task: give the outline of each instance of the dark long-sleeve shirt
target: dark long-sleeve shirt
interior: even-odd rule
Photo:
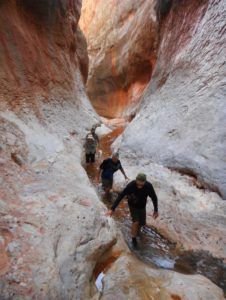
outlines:
[[[152,200],[155,212],[158,212],[158,200],[156,194],[152,185],[150,182],[146,181],[144,187],[140,189],[136,187],[136,182],[135,180],[131,182],[130,182],[125,188],[119,195],[113,204],[111,208],[114,211],[124,197],[127,196],[128,200],[128,204],[135,208],[142,209],[146,208],[147,200],[148,195]]]

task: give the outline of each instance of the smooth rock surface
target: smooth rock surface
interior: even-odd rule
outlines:
[[[85,42],[77,26],[82,1],[50,1],[10,0],[0,2],[0,126],[0,212],[1,216],[0,231],[0,294],[3,299],[71,299],[79,300],[100,298],[100,293],[94,288],[93,275],[95,267],[112,248],[118,238],[120,243],[118,247],[121,254],[129,252],[124,245],[112,219],[105,217],[106,207],[100,202],[81,164],[83,154],[81,144],[89,128],[99,120],[88,100],[83,86],[87,73],[87,54],[84,50]],[[135,277],[139,279],[141,273],[145,272],[152,277],[163,278],[161,288],[174,291],[179,281],[183,286],[187,281],[186,277],[172,273],[174,278],[169,281],[168,272],[161,271],[161,276],[138,262],[132,276],[127,270],[128,257],[122,259],[118,270],[124,274],[123,279],[133,283]],[[199,280],[198,285],[202,296],[209,292],[213,299],[222,299],[222,292],[203,277]],[[144,275],[131,292],[132,296],[139,295],[141,285],[145,294],[151,290]],[[128,291],[122,285],[117,291],[122,298],[128,299]],[[109,270],[109,276],[121,278],[116,266],[116,272]],[[151,293],[156,294],[156,289],[153,285]],[[107,298],[108,291],[112,293],[109,289],[105,289]],[[204,288],[200,286],[204,281]]]
[[[119,117],[123,115],[130,115],[139,102],[140,97],[150,79],[156,58],[156,51],[158,43],[158,24],[155,9],[155,1],[135,0],[126,0],[122,1],[108,0],[95,1],[93,0],[84,0],[83,3],[80,24],[81,28],[86,36],[90,61],[90,68],[87,86],[87,91],[92,103],[99,114],[108,117]]]
[[[143,96],[142,103],[139,113],[126,130],[120,148],[122,152],[135,154],[138,159],[146,158],[156,163],[178,170],[182,173],[189,174],[196,177],[201,186],[217,192],[222,198],[226,200],[226,151],[226,141],[225,137],[226,119],[225,90],[224,86],[225,76],[225,65],[224,60],[225,38],[224,29],[226,14],[224,1],[173,1],[172,7],[168,14],[162,22],[161,29],[161,40],[158,52],[158,57],[152,78]]]
[[[224,297],[221,290],[207,279],[199,275],[183,275],[175,272],[163,270],[156,270],[142,264],[132,257],[128,256],[121,256],[114,264],[103,278],[103,295],[101,299],[108,300],[116,299],[125,300],[129,299],[144,300],[154,299],[157,300],[216,300],[224,299]]]
[[[32,2],[27,0],[11,0],[7,1],[1,1],[0,10],[0,35],[1,39],[0,56],[0,64],[1,68],[0,72],[1,90],[0,96],[1,108],[5,101],[5,106],[25,112],[30,103],[37,116],[42,117],[43,112],[40,106],[40,102],[49,102],[53,98],[67,101],[75,97],[82,85],[78,85],[78,74],[82,73],[84,82],[86,80],[88,71],[88,58],[85,39],[77,25],[79,18],[81,6],[81,0],[71,1],[66,1],[62,0],[56,1],[44,0]]]
[[[85,49],[85,42],[77,26],[82,1],[18,1],[9,0],[0,2],[0,134],[0,169],[1,174],[0,189],[0,212],[1,216],[0,241],[0,289],[1,299],[88,299],[97,292],[91,292],[93,285],[90,280],[94,268],[100,256],[115,243],[116,236],[115,227],[104,216],[105,207],[101,204],[81,165],[82,155],[81,138],[98,119],[87,98],[83,83],[87,69],[87,53]]]

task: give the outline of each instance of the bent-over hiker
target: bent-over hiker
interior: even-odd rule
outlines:
[[[106,159],[101,163],[98,175],[98,180],[99,182],[101,176],[102,186],[102,187],[105,192],[105,196],[108,196],[113,185],[113,176],[116,171],[120,170],[126,179],[128,179],[128,177],[127,177],[119,159],[119,155],[116,151],[116,153],[113,153],[112,157]]]

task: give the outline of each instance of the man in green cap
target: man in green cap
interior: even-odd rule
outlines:
[[[129,183],[125,188],[119,195],[113,204],[110,211],[106,214],[111,216],[122,199],[127,195],[128,203],[132,220],[132,227],[131,231],[132,239],[132,245],[137,248],[137,239],[136,239],[139,229],[146,224],[146,211],[147,197],[149,196],[152,200],[154,208],[153,217],[156,219],[158,216],[158,200],[156,194],[152,185],[149,181],[146,180],[146,175],[142,173],[139,173],[136,178],[136,179]]]

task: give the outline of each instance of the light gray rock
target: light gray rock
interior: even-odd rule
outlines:
[[[132,257],[129,256],[125,257],[121,256],[115,263],[106,274],[103,279],[103,294],[101,299],[108,300],[117,299],[124,300],[131,299],[142,300],[146,299],[165,300],[177,299],[192,300],[223,300],[224,298],[223,294],[220,288],[219,288],[204,277],[199,275],[185,275],[170,271],[164,270],[155,270],[142,264]]]
[[[185,173],[194,174],[203,185],[219,193],[226,200],[226,144],[225,131],[226,125],[225,78],[225,57],[224,53],[225,47],[225,36],[223,32],[226,16],[225,5],[223,1],[209,1],[207,5],[192,9],[195,2],[191,1],[184,7],[178,3],[165,21],[159,50],[157,63],[151,81],[144,95],[140,111],[125,131],[120,150],[126,154],[135,153],[138,159],[145,157],[152,161],[169,167],[178,169]]]

